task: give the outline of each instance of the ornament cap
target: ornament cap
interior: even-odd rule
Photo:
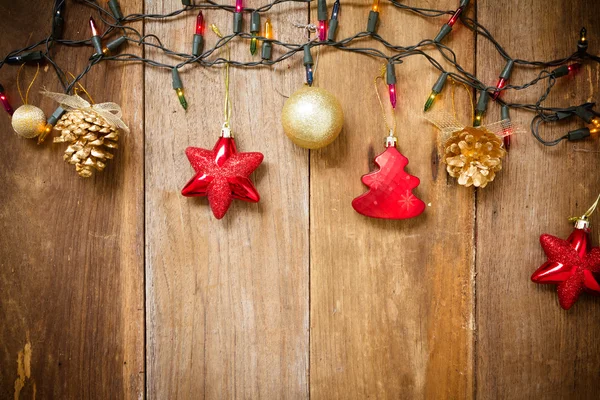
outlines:
[[[574,222],[574,227],[577,229],[588,229],[590,224],[589,225],[589,220],[585,218],[577,218]]]
[[[222,127],[221,133],[221,137],[226,138],[233,138],[233,135],[230,128],[228,123],[226,122],[225,122]]]
[[[388,137],[386,137],[385,146],[386,148],[391,147],[396,147],[397,143],[397,138],[393,135],[393,131],[391,129]]]

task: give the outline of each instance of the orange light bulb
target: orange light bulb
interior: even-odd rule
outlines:
[[[379,0],[373,0],[372,11],[377,12],[379,12]]]
[[[270,40],[273,39],[272,25],[270,21],[270,19],[267,19],[265,23],[265,29],[264,36],[265,38]]]

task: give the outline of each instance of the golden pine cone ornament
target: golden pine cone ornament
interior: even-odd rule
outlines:
[[[62,136],[54,138],[54,143],[68,143],[69,145],[65,151],[63,158],[68,163],[74,165],[77,173],[82,177],[86,178],[92,175],[94,169],[101,171],[106,167],[106,160],[113,158],[113,155],[106,150],[118,148],[119,129],[115,126],[111,126],[106,120],[94,112],[76,109],[78,110],[72,110],[64,114],[57,123],[54,128],[60,132]]]
[[[502,145],[502,139],[488,130],[484,128],[465,127],[463,130],[455,132],[446,142],[444,145],[445,152],[443,158],[443,162],[447,164],[447,170],[450,176],[458,178],[458,183],[467,187],[472,185],[483,188],[490,182],[494,180],[496,173],[502,169],[502,158],[505,156],[506,152]]]

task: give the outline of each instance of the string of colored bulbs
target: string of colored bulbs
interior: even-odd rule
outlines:
[[[396,65],[403,63],[405,58],[417,55],[423,57],[441,73],[424,105],[425,113],[433,106],[436,98],[443,90],[448,78],[467,85],[478,92],[473,126],[481,126],[490,98],[501,106],[501,119],[509,119],[509,108],[524,109],[537,113],[530,124],[535,138],[545,145],[555,145],[564,140],[579,140],[589,137],[598,138],[600,131],[600,114],[594,110],[594,102],[561,108],[542,107],[557,79],[577,72],[586,60],[600,62],[600,57],[587,53],[588,41],[585,27],[580,32],[576,51],[568,57],[550,61],[530,61],[511,58],[485,27],[465,14],[470,0],[460,0],[457,10],[447,11],[408,6],[396,0],[389,0],[394,7],[431,18],[450,17],[441,27],[434,39],[425,39],[412,46],[393,45],[377,34],[381,13],[379,0],[374,0],[366,19],[366,30],[336,42],[342,4],[339,0],[335,0],[330,17],[326,0],[317,0],[318,37],[300,44],[282,42],[274,39],[274,28],[269,18],[261,24],[261,15],[277,5],[288,2],[308,3],[312,0],[277,0],[255,9],[244,7],[243,0],[235,0],[235,5],[222,5],[210,0],[194,5],[191,0],[182,0],[183,8],[166,14],[139,14],[123,15],[118,0],[109,0],[105,9],[94,0],[83,0],[83,3],[95,9],[99,18],[108,28],[102,34],[91,16],[89,22],[91,38],[83,40],[67,40],[62,38],[66,0],[56,0],[53,10],[52,31],[45,39],[24,48],[10,52],[0,63],[0,68],[6,64],[40,63],[45,60],[52,65],[66,93],[70,93],[78,82],[100,61],[128,62],[135,61],[152,66],[171,70],[172,86],[183,108],[189,108],[179,70],[188,65],[211,67],[225,64],[247,68],[274,65],[302,51],[307,85],[312,85],[314,78],[312,49],[319,46],[332,47],[339,50],[363,54],[384,60],[386,64],[386,80],[391,107],[397,106]],[[490,41],[506,62],[495,86],[489,86],[458,64],[455,52],[443,43],[458,21],[471,30]],[[150,20],[164,20],[197,10],[195,32],[190,41],[191,54],[169,49],[163,46],[159,37],[153,34],[142,34],[127,23]],[[72,46],[92,46],[94,50],[87,65],[82,72],[70,81],[62,69],[54,61],[52,55],[57,45]],[[219,10],[233,13],[232,34],[222,36],[211,49],[204,50],[205,20],[203,10]],[[541,124],[562,120],[574,116],[581,118],[588,126],[569,132],[556,140],[546,141],[538,134]],[[245,62],[222,58],[217,51],[236,38],[248,40],[251,57],[256,55],[260,44],[260,60]],[[546,89],[535,104],[506,103],[500,96],[506,90],[524,90],[541,82],[547,82]],[[127,42],[161,51],[167,55],[181,60],[178,64],[172,65],[128,53],[116,53]],[[544,68],[533,80],[521,85],[510,85],[509,81],[513,70],[517,66]],[[394,54],[388,56],[379,49],[367,47],[352,47],[352,43],[364,38],[370,38],[380,43]],[[426,47],[436,49],[444,60],[455,68],[457,72],[449,72],[433,57],[425,52]],[[59,106],[48,119],[43,139],[65,111]],[[11,116],[13,109],[1,84],[0,101]],[[250,14],[250,33],[243,30],[245,14]],[[509,147],[510,135],[505,137],[505,147]],[[117,38],[107,40],[116,32],[122,33]],[[284,51],[275,53],[274,46]],[[273,59],[273,53],[280,54]],[[34,50],[40,46],[44,50]]]

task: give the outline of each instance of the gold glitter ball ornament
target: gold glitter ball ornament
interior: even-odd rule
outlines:
[[[73,110],[64,114],[57,123],[54,128],[60,132],[62,136],[54,138],[54,143],[68,143],[69,145],[65,151],[63,158],[67,163],[74,165],[77,173],[82,177],[89,178],[93,173],[93,169],[101,171],[105,168],[107,159],[113,159],[113,155],[106,150],[118,148],[119,131],[117,127],[111,125],[103,118],[94,112],[82,110]]]
[[[447,164],[447,170],[450,176],[458,179],[458,183],[467,187],[472,185],[476,187],[484,187],[495,178],[495,174],[502,169],[502,158],[505,156],[506,152],[502,145],[502,139],[488,130],[484,128],[465,127],[463,130],[455,132],[444,144],[445,153],[443,157],[443,162]]]
[[[343,127],[344,117],[342,108],[336,97],[327,90],[320,88],[305,86],[298,90],[286,101],[282,111],[282,125],[287,136],[298,146],[309,149],[317,149],[328,145],[337,138]]]
[[[30,105],[23,105],[16,109],[12,117],[12,126],[16,133],[20,136],[28,139],[37,137],[41,133],[42,133],[46,125],[46,117],[44,113],[40,108]]]

